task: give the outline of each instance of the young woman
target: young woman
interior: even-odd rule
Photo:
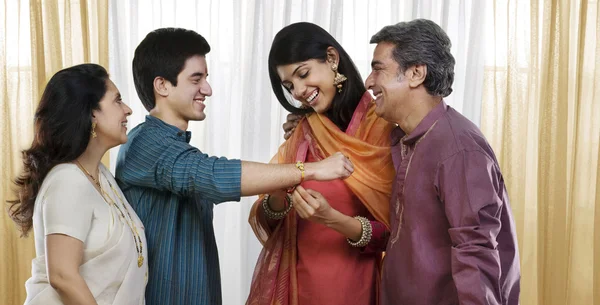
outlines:
[[[338,42],[322,28],[310,23],[296,23],[282,29],[275,37],[268,60],[272,88],[279,101],[289,112],[306,115],[298,124],[290,138],[281,146],[273,162],[284,163],[309,162],[322,159],[337,151],[342,151],[354,164],[354,172],[348,179],[325,182],[304,182],[289,194],[284,190],[263,196],[254,204],[249,221],[264,248],[258,260],[247,304],[377,304],[379,266],[388,235],[388,210],[394,172],[390,152],[390,133],[394,126],[374,115],[374,105],[353,62]],[[286,97],[284,89],[303,105],[297,109]]]

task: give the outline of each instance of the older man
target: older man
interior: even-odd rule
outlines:
[[[452,91],[455,61],[450,51],[451,43],[445,32],[432,21],[421,19],[385,27],[371,38],[371,43],[377,43],[372,62],[372,71],[365,83],[376,97],[376,114],[399,125],[392,135],[392,154],[397,174],[391,204],[391,235],[387,246],[382,281],[382,304],[440,305],[461,304],[518,304],[520,285],[520,270],[515,227],[505,185],[495,154],[478,127],[443,101]]]

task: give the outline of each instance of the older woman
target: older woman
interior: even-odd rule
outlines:
[[[11,201],[10,215],[25,236],[33,229],[35,239],[36,257],[32,263],[32,277],[25,283],[27,292],[26,304],[143,304],[147,276],[146,243],[143,225],[126,200],[110,172],[101,163],[101,158],[109,149],[127,141],[126,125],[131,109],[122,102],[120,94],[103,67],[93,64],[83,64],[59,71],[48,82],[36,112],[34,138],[31,147],[23,152],[24,169],[16,181],[18,199]]]

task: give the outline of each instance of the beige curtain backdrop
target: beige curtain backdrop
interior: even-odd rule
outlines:
[[[509,192],[518,232],[522,268],[521,305],[567,305],[600,304],[600,106],[600,7],[597,0],[564,0],[516,1],[494,0],[489,19],[488,51],[493,59],[486,63],[481,126],[497,154]]]
[[[508,187],[517,226],[522,266],[521,305],[561,305],[600,304],[600,7],[597,0],[490,0],[487,22],[486,63],[481,123],[482,128],[496,152]],[[5,203],[12,195],[10,182],[20,170],[20,151],[31,143],[33,113],[45,84],[51,75],[63,67],[85,62],[96,62],[108,68],[108,0],[39,0],[23,1],[4,0],[0,5],[0,201]],[[24,282],[30,275],[30,263],[34,255],[33,238],[21,239],[10,219],[4,211],[0,215],[0,304],[13,305],[22,304],[25,296]]]
[[[92,62],[108,67],[108,0],[33,0],[29,1],[5,0],[0,5],[0,182],[0,203],[6,208],[6,200],[13,197],[11,180],[16,176],[21,168],[20,151],[31,144],[33,129],[33,114],[46,83],[53,74],[62,68],[81,63]],[[32,235],[25,239],[19,238],[19,233],[3,208],[0,214],[0,304],[7,305],[23,304],[25,297],[24,283],[31,274],[31,261],[35,254]]]

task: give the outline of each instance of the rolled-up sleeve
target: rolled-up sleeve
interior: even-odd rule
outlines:
[[[444,206],[446,215],[450,226],[449,233],[452,242],[451,257],[452,272],[461,305],[468,304],[504,304],[500,292],[501,265],[497,243],[497,237],[501,228],[500,214],[504,207],[501,194],[501,188],[502,178],[496,162],[481,151],[461,151],[441,162],[438,168],[435,185],[438,195]]]
[[[171,138],[151,139],[137,138],[128,151],[124,169],[117,174],[124,183],[145,187],[149,187],[173,193],[179,196],[189,197],[195,195],[214,203],[230,201],[239,201],[241,194],[241,161],[208,156],[186,142],[181,141]],[[162,143],[162,145],[151,145],[146,143]]]

